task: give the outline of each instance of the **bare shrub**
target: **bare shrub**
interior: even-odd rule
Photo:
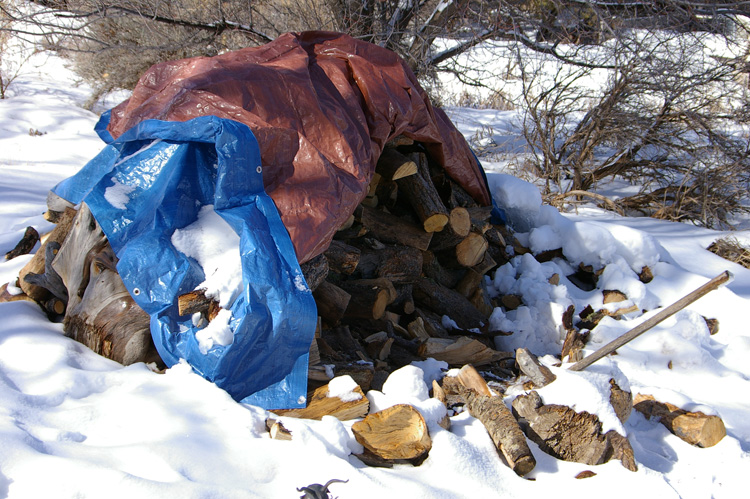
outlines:
[[[746,268],[750,269],[750,248],[740,243],[737,238],[727,237],[715,241],[706,249],[725,259],[734,263],[741,265]]]

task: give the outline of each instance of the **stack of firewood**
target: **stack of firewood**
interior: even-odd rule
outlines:
[[[419,359],[430,357],[459,366],[466,364],[482,366],[493,364],[502,369],[505,363],[512,360],[512,354],[495,350],[494,336],[502,333],[490,330],[488,317],[499,303],[488,296],[483,285],[485,275],[508,260],[505,244],[507,228],[491,224],[491,207],[480,206],[439,167],[432,163],[420,145],[401,137],[388,144],[379,159],[367,196],[337,233],[327,251],[302,266],[317,305],[320,323],[311,352],[311,378],[321,381],[329,380],[331,372],[316,364],[335,365],[340,372],[358,371],[357,376],[369,389],[368,376],[381,381],[394,369]]]

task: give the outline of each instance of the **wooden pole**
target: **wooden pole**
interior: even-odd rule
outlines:
[[[713,279],[667,307],[639,325],[592,353],[569,368],[572,371],[580,371],[626,344],[666,319],[730,280],[733,276],[729,271],[725,271]]]

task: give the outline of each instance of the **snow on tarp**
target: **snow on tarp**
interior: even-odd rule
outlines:
[[[169,367],[185,358],[196,371],[229,392],[236,399],[267,408],[297,407],[305,403],[308,351],[314,333],[316,308],[298,265],[326,250],[334,234],[365,196],[379,156],[387,140],[401,134],[424,144],[429,154],[479,202],[487,206],[491,201],[483,171],[464,139],[441,110],[433,108],[411,71],[393,52],[337,33],[310,32],[284,35],[271,43],[210,58],[202,57],[156,64],[143,75],[131,97],[102,117],[96,131],[110,145],[76,175],[56,186],[55,193],[75,204],[85,200],[119,258],[118,271],[135,301],[151,316],[151,330],[158,352]],[[226,309],[207,326],[195,318],[178,316],[176,297],[217,280],[222,271],[206,261],[236,261],[230,250],[238,236],[243,288],[225,290],[219,300]],[[199,246],[201,234],[223,230],[226,223],[236,237],[219,237],[229,256],[209,255]],[[210,222],[211,208],[222,218]]]
[[[313,337],[316,318],[315,303],[303,277],[290,240],[274,204],[264,191],[257,143],[250,129],[243,124],[214,117],[200,117],[185,123],[146,120],[119,137],[74,176],[55,186],[56,193],[74,203],[86,201],[119,258],[117,269],[133,298],[151,317],[151,331],[159,354],[169,367],[184,359],[199,373],[230,393],[234,398],[267,408],[292,407],[305,403],[308,349]],[[210,280],[209,270],[175,247],[175,234],[194,225],[210,206],[237,236],[242,278],[241,290],[224,312],[206,327],[196,327],[191,317],[178,315],[176,298]],[[206,333],[209,328],[217,329],[223,319],[224,331],[213,336],[225,340],[207,343]],[[228,238],[212,237],[214,242],[232,241]]]

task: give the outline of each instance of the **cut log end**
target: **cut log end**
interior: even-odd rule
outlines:
[[[423,222],[424,231],[429,233],[442,231],[448,222],[448,216],[442,213],[438,213],[430,216],[426,218]]]

